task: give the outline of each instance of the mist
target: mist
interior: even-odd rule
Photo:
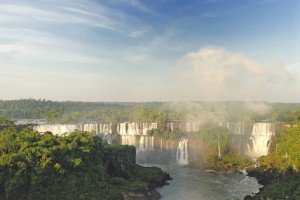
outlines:
[[[182,96],[181,99],[192,100],[200,99],[203,100],[217,101],[224,100],[263,101],[274,101],[279,100],[273,95],[286,94],[292,89],[294,90],[300,87],[295,85],[298,80],[296,73],[289,70],[279,61],[269,67],[248,57],[240,53],[233,52],[221,47],[204,47],[197,51],[188,53],[181,58],[178,62],[174,74],[174,86]],[[295,101],[294,97],[290,95],[288,96],[281,96],[280,100],[289,101]]]

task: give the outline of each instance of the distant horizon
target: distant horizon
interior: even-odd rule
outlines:
[[[228,102],[239,103],[268,103],[273,104],[273,103],[292,104],[300,104],[300,102],[281,102],[273,101],[275,102],[267,101],[255,101],[231,100],[213,100],[209,101],[203,100],[193,100],[179,101],[173,100],[175,101],[91,101],[71,100],[57,100],[41,98],[34,98],[28,97],[30,98],[11,99],[0,99],[0,101],[10,101],[29,100],[45,101],[60,102],[73,102],[92,103],[186,103],[191,102],[210,103],[224,103]]]

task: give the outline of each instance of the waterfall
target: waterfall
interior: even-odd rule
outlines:
[[[112,134],[112,123],[100,123],[99,126],[99,133],[104,134]]]
[[[127,135],[127,128],[126,127],[127,123],[119,123],[118,126],[118,131],[119,135]]]
[[[233,133],[235,134],[244,135],[244,122],[237,122],[235,123],[234,124],[234,128]]]
[[[119,135],[147,135],[148,130],[157,129],[158,127],[158,123],[154,122],[146,122],[142,123],[134,122],[129,123],[129,122],[118,123],[118,129],[117,131]]]
[[[41,125],[35,126],[34,125],[33,130],[41,133],[50,132],[51,132],[55,135],[61,135],[65,133],[70,133],[76,130],[81,130],[83,129],[82,125],[78,124],[47,124],[45,125]]]
[[[107,134],[108,135],[102,135],[101,137],[105,142],[106,140],[107,144],[112,144],[112,136]]]
[[[146,137],[142,136],[140,137],[139,150],[140,151],[146,151],[148,147],[148,141],[144,141],[149,139],[147,138],[149,137],[144,138]]]
[[[185,131],[188,132],[195,132],[199,131],[199,126],[201,125],[197,122],[186,122],[186,124]]]
[[[112,123],[89,123],[87,124],[47,124],[35,126],[34,125],[33,130],[42,133],[44,133],[48,131],[53,133],[55,135],[61,135],[65,133],[69,134],[70,133],[76,130],[83,131],[91,132],[94,136],[99,136],[109,144],[111,144],[112,140],[111,138],[112,130]]]
[[[141,136],[139,142],[139,149],[138,147],[137,151],[142,151],[144,152],[150,150],[154,150],[154,137],[152,136]]]
[[[220,123],[219,121],[219,126],[226,128],[229,130],[230,128],[230,122],[222,121]]]
[[[136,137],[137,136],[126,135],[122,135],[121,138],[121,144],[124,145],[131,145],[136,146],[136,141],[135,143]]]
[[[174,123],[172,122],[168,122],[167,124],[167,128],[171,130],[173,133],[174,129]]]
[[[247,146],[247,154],[253,159],[255,159],[261,156],[269,154],[268,153],[268,146],[271,138],[275,133],[275,124],[271,123],[255,123],[253,126],[252,134],[249,138],[252,144],[252,145],[248,143]]]
[[[93,135],[98,135],[99,134],[98,125],[99,124],[84,124],[83,127],[83,131],[91,132]]]
[[[178,164],[183,165],[187,165],[188,163],[188,153],[187,144],[188,140],[186,139],[182,139],[181,141],[180,139],[178,146],[176,154],[176,160]]]
[[[218,140],[218,158],[221,159],[221,150],[220,145]]]

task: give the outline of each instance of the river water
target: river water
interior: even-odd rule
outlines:
[[[257,192],[260,186],[255,178],[249,177],[243,174],[232,174],[222,173],[214,171],[208,171],[204,170],[192,169],[173,164],[174,165],[154,165],[161,168],[165,171],[169,173],[173,180],[169,181],[170,184],[156,190],[162,195],[162,200],[228,200],[242,199],[248,194],[252,194],[253,192]]]

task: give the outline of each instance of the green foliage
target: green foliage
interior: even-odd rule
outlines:
[[[210,153],[206,156],[204,164],[206,168],[213,169],[219,171],[223,171],[234,172],[250,165],[252,161],[245,156],[244,155],[231,153],[225,154],[220,158],[215,155],[215,153]]]
[[[278,179],[267,185],[264,189],[260,194],[260,197],[264,199],[270,198],[275,199],[286,199],[291,200],[300,199],[300,174],[295,174],[297,175],[285,177],[280,179]]]
[[[217,149],[219,144],[221,151],[221,153],[226,153],[227,151],[229,136],[229,132],[227,128],[221,127],[219,125],[211,123],[206,123],[208,124],[203,125],[201,129],[196,133],[196,137],[201,140],[211,148],[213,149]]]
[[[288,128],[284,129],[272,139],[271,145],[271,151],[269,155],[261,157],[259,160],[260,164],[261,164],[261,168],[266,169],[271,168],[275,168],[281,172],[283,172],[290,168],[291,168],[296,171],[300,171],[300,126],[295,126],[297,127]]]
[[[111,122],[134,121],[138,122],[155,121],[164,124],[169,121],[184,121],[190,119],[198,119],[210,121],[214,120],[218,121],[229,121],[233,122],[244,121],[246,132],[250,133],[253,122],[264,120],[285,122],[289,123],[299,121],[300,115],[300,104],[290,104],[246,102],[190,102],[186,103],[182,102],[173,103],[163,102],[146,102],[134,103],[122,102],[118,103],[100,102],[74,102],[68,101],[62,102],[50,101],[43,99],[22,99],[7,101],[0,100],[0,116],[12,119],[33,118],[44,118],[51,122],[64,123],[76,123],[91,120],[97,120],[103,122]]]
[[[100,137],[92,137],[92,133],[77,131],[61,137],[56,136],[48,132],[42,135],[29,129],[25,129],[19,133],[16,127],[9,127],[0,131],[0,199],[12,200],[17,199],[121,199],[123,190],[131,192],[139,190],[145,190],[154,184],[161,183],[164,178],[164,173],[159,169],[139,167],[135,163],[135,148],[131,146],[120,146],[122,145],[111,146],[103,143]],[[133,182],[139,182],[140,184],[134,186]]]
[[[166,140],[176,140],[176,139],[180,138],[181,134],[179,131],[172,131],[168,128],[166,126],[162,126],[157,129],[152,129],[147,131],[147,135],[149,136],[160,137]]]
[[[265,199],[269,198],[274,199],[300,199],[300,171],[299,173],[300,165],[300,126],[298,125],[291,128],[282,129],[281,132],[273,137],[271,144],[271,152],[267,155],[259,158],[257,162],[259,163],[259,168],[255,169],[251,169],[256,171],[258,180],[264,182],[264,184],[268,184],[264,187],[263,191],[256,195],[255,199]]]
[[[15,124],[13,122],[8,120],[5,118],[1,116],[0,117],[0,127],[12,126]]]

